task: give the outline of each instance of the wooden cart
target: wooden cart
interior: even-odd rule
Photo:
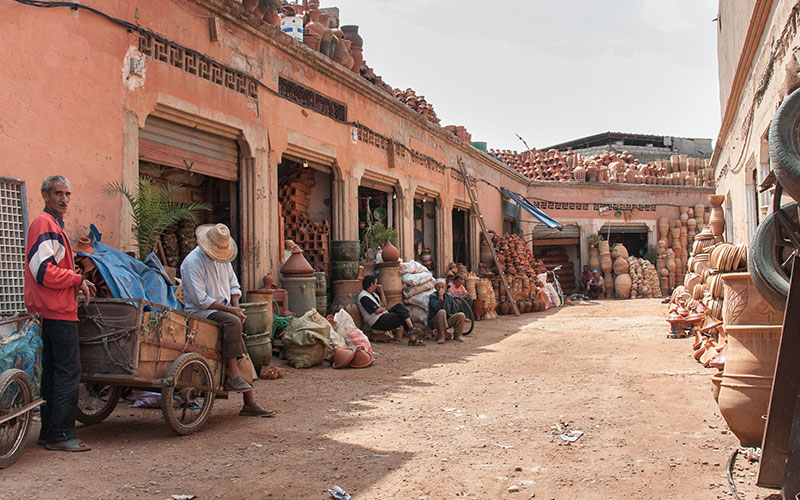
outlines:
[[[161,392],[161,407],[164,418],[174,431],[184,436],[200,430],[210,414],[215,398],[227,399],[224,383],[226,379],[226,366],[221,355],[222,347],[218,323],[141,299],[93,299],[88,306],[79,307],[79,332],[82,375],[77,420],[87,424],[99,423],[113,412],[124,388],[129,387]]]
[[[0,373],[0,469],[8,467],[15,463],[23,448],[33,420],[33,412],[42,402],[41,398],[35,398],[33,386],[29,377],[24,371],[11,368]],[[13,332],[21,332],[25,324],[34,318],[30,315],[18,317],[0,321],[0,331]],[[19,336],[27,333],[20,333],[5,339],[6,343],[14,341]]]

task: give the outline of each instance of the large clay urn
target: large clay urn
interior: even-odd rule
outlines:
[[[724,288],[724,296],[723,321],[726,327],[733,325],[778,325],[782,323],[783,316],[771,307],[758,292],[752,281],[750,273],[727,273],[721,275]]]
[[[710,195],[709,199],[711,206],[709,221],[709,225],[717,243],[723,242],[723,237],[725,225],[725,219],[722,207],[725,197],[724,195]]]
[[[330,40],[332,33],[328,27],[324,25],[320,21],[322,14],[319,10],[309,10],[307,13],[309,20],[304,29],[304,43],[321,52],[327,54],[330,44]],[[309,39],[313,40],[314,45],[309,44]]]
[[[281,274],[285,276],[300,277],[313,276],[314,272],[313,268],[304,257],[302,249],[297,245],[292,251],[291,255],[283,265],[280,270]]]
[[[599,241],[597,247],[598,247],[598,251],[600,255],[605,254],[610,254],[610,249],[608,241]]]
[[[617,298],[626,299],[630,298],[630,294],[632,282],[630,274],[620,274],[615,277],[614,283],[614,287],[615,293]]]
[[[341,29],[344,33],[344,38],[352,43],[350,48],[354,61],[352,67],[352,72],[359,73],[363,60],[363,40],[358,33],[359,26],[355,25],[346,25],[341,27]]]
[[[599,250],[594,247],[589,248],[589,265],[592,270],[599,270],[601,266],[600,265]]]
[[[384,262],[394,262],[398,261],[400,257],[399,251],[387,238],[387,240],[381,252],[381,256]]]
[[[599,256],[600,270],[606,275],[611,273],[613,264],[610,254],[606,254],[600,253]]]
[[[765,422],[762,416],[767,414],[782,326],[752,325],[732,325],[724,327],[728,338],[727,349],[727,357],[719,394],[719,404],[720,412],[743,447],[761,446]]]

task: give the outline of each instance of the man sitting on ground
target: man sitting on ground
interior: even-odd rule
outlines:
[[[454,328],[452,339],[461,342],[463,341],[462,334],[464,328],[466,317],[464,313],[458,311],[454,303],[452,295],[445,291],[445,279],[437,279],[434,286],[434,290],[429,297],[428,320],[428,326],[434,330],[435,338],[439,344],[444,344],[449,339],[448,328]]]
[[[579,275],[579,280],[580,290],[585,291],[588,284],[591,280],[593,275],[588,265],[583,265],[583,271]]]
[[[378,284],[375,275],[366,275],[362,281],[362,290],[358,297],[358,305],[364,321],[373,330],[389,331],[402,326],[409,337],[409,345],[418,345],[421,340],[421,330],[413,326],[408,309],[401,302],[387,309],[384,305],[386,301],[382,286]]]
[[[244,406],[239,414],[243,416],[272,417],[275,411],[260,406],[255,399],[252,386],[242,378],[237,365],[237,360],[245,357],[246,351],[242,335],[242,325],[246,317],[243,309],[239,307],[241,288],[231,263],[237,257],[238,247],[231,237],[228,227],[223,224],[206,224],[198,227],[196,231],[197,247],[187,255],[180,268],[184,294],[185,312],[200,316],[222,324],[222,355],[228,367],[228,380],[225,385],[225,390],[243,393]]]
[[[593,277],[589,282],[586,287],[586,294],[592,299],[604,298],[605,285],[604,278],[599,274],[598,270],[594,269],[593,272]]]

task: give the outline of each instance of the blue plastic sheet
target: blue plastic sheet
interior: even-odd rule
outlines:
[[[77,253],[91,258],[107,284],[114,298],[130,298],[143,299],[179,310],[183,310],[182,304],[174,297],[177,286],[168,284],[166,274],[160,261],[153,253],[149,254],[143,262],[101,242],[92,239],[91,245],[95,249],[93,254],[81,252]]]
[[[24,323],[20,329],[12,332],[0,335],[0,373],[6,370],[15,368],[24,371],[30,379],[34,389],[34,398],[39,396],[41,388],[41,363],[39,353],[42,346],[42,342],[39,333],[39,323],[33,318]]]

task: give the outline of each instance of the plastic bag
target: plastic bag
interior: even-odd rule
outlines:
[[[356,328],[349,331],[346,335],[348,339],[353,345],[355,347],[360,347],[364,350],[368,352],[369,354],[373,354],[371,344],[367,336],[359,329]]]
[[[321,363],[325,358],[331,336],[331,327],[327,320],[313,308],[299,318],[295,318],[287,327],[282,340],[286,351],[286,358],[290,365],[296,368],[308,368]]]
[[[348,332],[354,329],[358,329],[351,315],[343,308],[334,314],[334,320],[336,324],[336,330],[339,334],[344,335]]]
[[[403,274],[401,278],[404,285],[410,287],[417,286],[422,284],[433,280],[433,275],[429,272],[419,272],[421,273],[409,274]]]

